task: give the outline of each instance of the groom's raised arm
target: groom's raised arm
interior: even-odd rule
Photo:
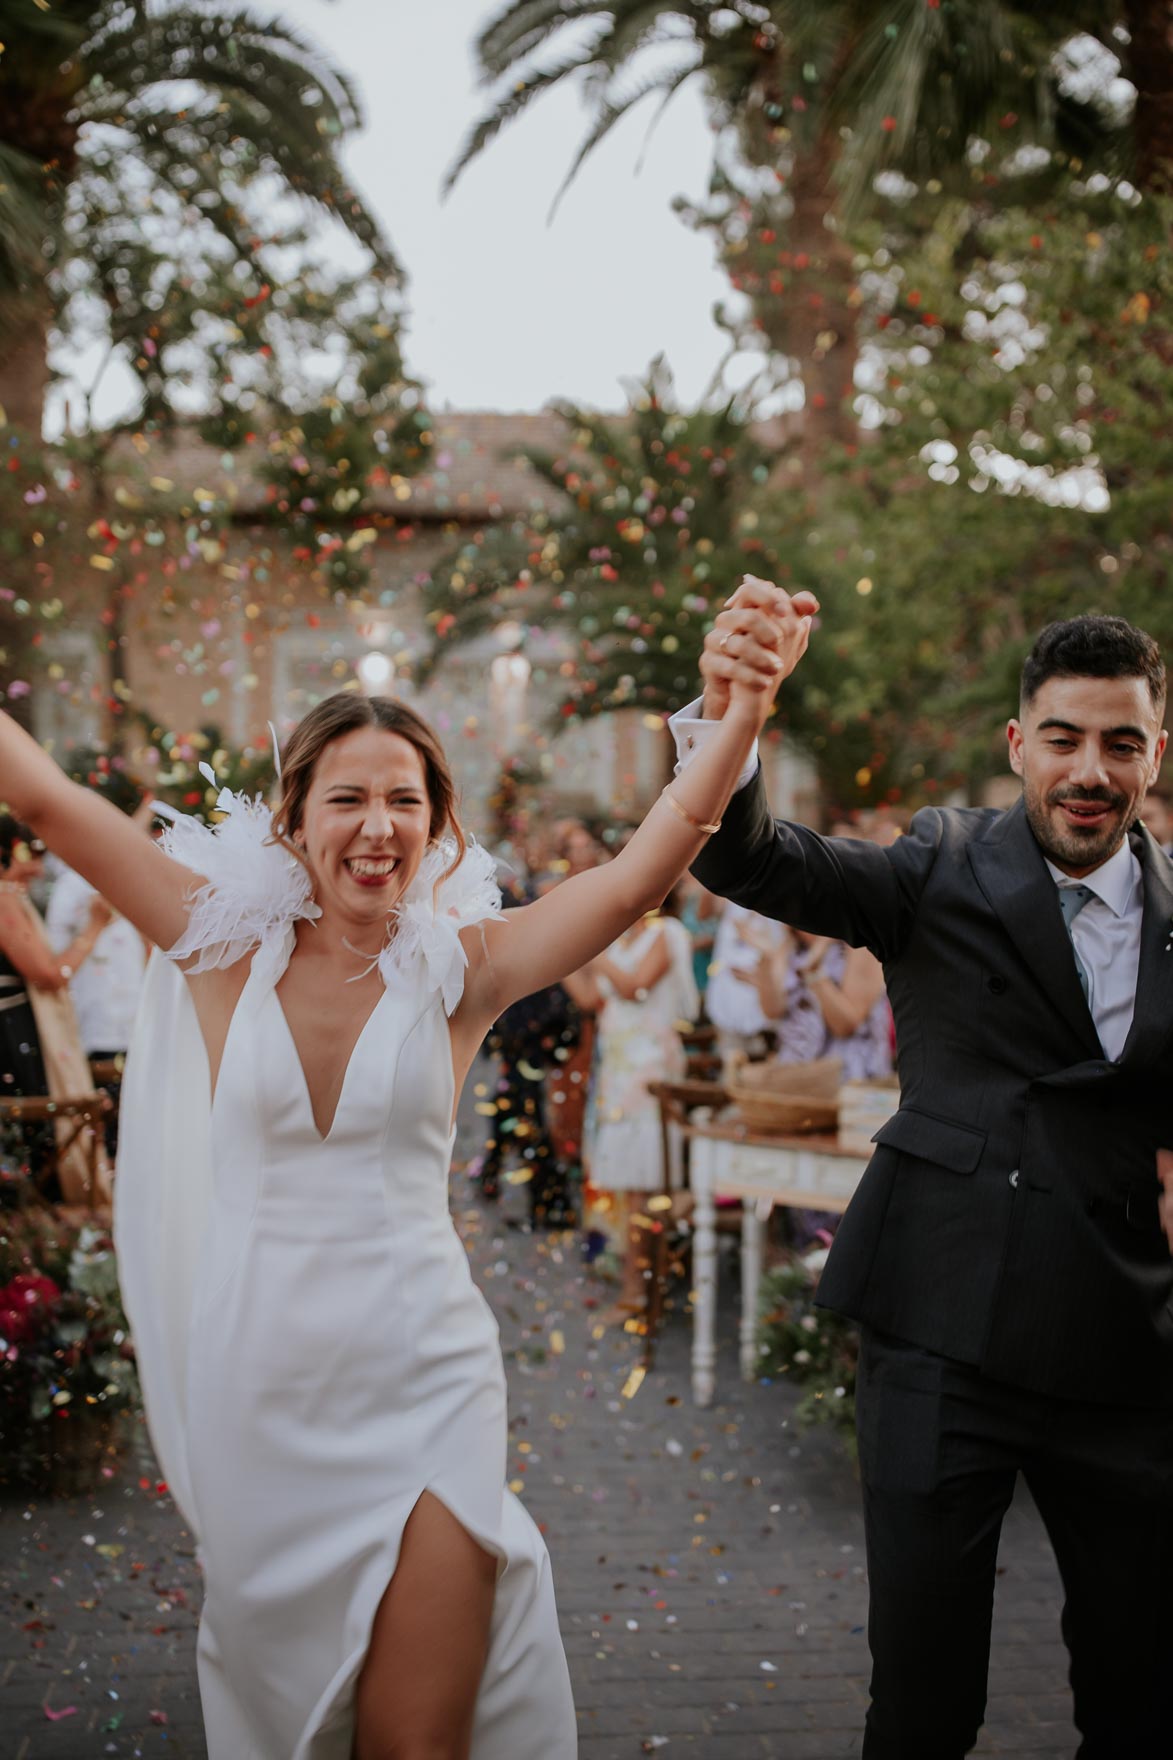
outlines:
[[[725,809],[720,828],[693,863],[692,872],[710,890],[748,908],[796,927],[869,948],[882,960],[892,959],[906,940],[940,844],[943,820],[935,808],[917,813],[908,834],[886,849],[859,839],[827,839],[801,825],[773,819],[759,766],[748,773]],[[767,583],[749,580],[737,591],[707,637],[701,663],[706,692],[703,701],[679,712],[670,722],[682,764],[686,764],[722,711],[737,667],[752,663],[757,649],[775,642],[765,619],[805,614],[805,597],[791,598]]]

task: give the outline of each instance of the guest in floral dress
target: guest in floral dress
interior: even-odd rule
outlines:
[[[892,1019],[880,963],[866,948],[851,948],[844,943],[798,930],[787,930],[780,946],[762,939],[757,966],[736,976],[754,988],[763,1011],[773,1020],[778,1034],[777,1061],[796,1064],[824,1057],[840,1058],[843,1082],[887,1077],[892,1071]],[[799,1243],[818,1238],[829,1240],[838,1223],[838,1216],[821,1211],[793,1210],[789,1217]]]
[[[620,1297],[613,1317],[638,1310],[644,1301],[641,1233],[631,1225],[642,1195],[659,1189],[662,1179],[659,1109],[647,1088],[648,1081],[681,1078],[685,1072],[685,1056],[680,1034],[695,1022],[699,1009],[690,938],[682,923],[666,909],[649,915],[573,979],[575,1001],[597,1011],[599,1043],[592,1116],[588,1122],[587,1155],[592,1184],[612,1194],[617,1237],[625,1243]]]

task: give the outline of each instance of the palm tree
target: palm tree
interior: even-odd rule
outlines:
[[[39,434],[48,377],[47,343],[63,267],[70,255],[84,258],[91,208],[84,196],[89,178],[122,192],[129,206],[120,214],[103,213],[104,222],[133,236],[155,189],[180,197],[188,224],[214,229],[224,248],[242,267],[250,264],[256,241],[252,219],[238,198],[241,183],[268,173],[275,201],[292,196],[336,219],[371,252],[377,270],[394,274],[395,265],[377,224],[340,173],[338,147],[360,121],[358,101],[348,79],[293,30],[239,8],[115,0],[0,0],[0,327],[0,401],[10,423]],[[135,179],[108,177],[111,163],[134,163]]]
[[[656,359],[641,384],[629,386],[630,409],[620,420],[595,415],[574,404],[558,405],[567,443],[559,452],[529,447],[520,453],[542,483],[558,492],[554,510],[477,536],[435,567],[426,599],[436,642],[419,676],[426,678],[445,655],[510,617],[539,629],[560,626],[574,631],[582,645],[581,668],[568,673],[554,714],[561,721],[627,707],[656,711],[678,702],[695,669],[703,634],[731,579],[771,563],[744,512],[747,494],[766,472],[768,454],[735,399],[718,408],[683,411],[677,406],[671,375],[662,359]]]
[[[665,105],[688,80],[701,80],[714,120],[733,144],[735,165],[717,166],[715,191],[737,253],[756,242],[769,248],[770,271],[749,280],[756,321],[775,353],[797,364],[805,390],[804,460],[809,478],[827,443],[855,437],[851,398],[856,351],[855,292],[851,253],[843,227],[865,207],[879,171],[898,168],[922,178],[968,175],[967,146],[975,135],[1018,148],[1042,144],[1054,158],[1110,159],[1123,119],[1074,91],[1056,51],[1078,31],[1089,32],[1114,54],[1125,6],[1090,0],[1051,5],[1034,0],[896,0],[882,8],[865,0],[512,0],[484,29],[476,45],[483,80],[500,92],[469,135],[454,164],[449,182],[539,96],[577,75],[585,80],[593,118],[562,187],[619,121],[649,96]],[[1132,12],[1168,12],[1150,0],[1130,0]]]

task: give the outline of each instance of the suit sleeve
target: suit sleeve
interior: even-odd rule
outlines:
[[[908,938],[925,884],[936,859],[942,835],[942,818],[936,809],[926,808],[915,816],[908,834],[886,849],[857,839],[828,839],[800,825],[775,820],[770,813],[760,770],[753,782],[733,796],[720,827],[693,864],[692,872],[708,889],[754,911],[798,928],[869,948],[882,962],[894,958]]]

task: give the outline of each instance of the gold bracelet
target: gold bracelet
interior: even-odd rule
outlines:
[[[687,810],[670,791],[670,784],[662,790],[661,796],[680,819],[695,830],[707,836],[713,835],[720,829],[721,821],[707,823],[700,820]]]

